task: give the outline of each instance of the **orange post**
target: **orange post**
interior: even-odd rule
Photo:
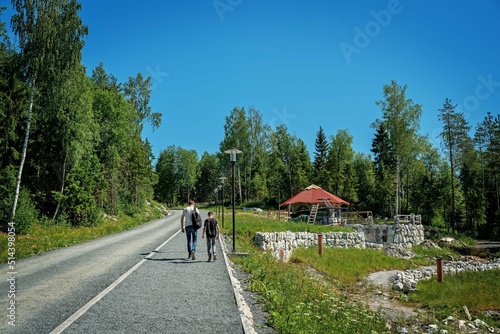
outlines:
[[[442,258],[440,257],[438,257],[436,261],[437,269],[437,280],[438,282],[442,282],[443,280],[443,269]]]
[[[323,251],[323,235],[324,234],[320,233],[318,235],[318,254],[321,255],[322,255]]]

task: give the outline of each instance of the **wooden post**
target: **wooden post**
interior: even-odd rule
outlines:
[[[437,270],[437,280],[438,282],[442,282],[443,280],[443,271],[442,258],[440,257],[439,256],[436,260]]]
[[[323,251],[323,235],[322,233],[318,233],[317,239],[318,245],[318,254],[321,255],[322,255]]]

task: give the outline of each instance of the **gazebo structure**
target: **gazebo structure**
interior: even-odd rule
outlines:
[[[336,196],[316,185],[312,184],[284,202],[280,204],[280,207],[288,206],[289,215],[294,218],[298,218],[302,217],[310,223],[320,222],[325,224],[340,222],[341,212],[343,208],[347,208],[350,204],[344,200]],[[318,215],[318,211],[324,214]]]

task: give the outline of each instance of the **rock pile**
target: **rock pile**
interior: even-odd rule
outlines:
[[[417,255],[410,249],[408,249],[400,245],[392,244],[384,247],[382,251],[383,251],[383,253],[390,256],[399,258],[408,259],[415,257]]]

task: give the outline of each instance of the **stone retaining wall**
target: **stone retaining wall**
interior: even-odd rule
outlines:
[[[257,246],[266,251],[270,251],[274,257],[281,260],[288,261],[294,248],[301,246],[309,247],[313,246],[317,246],[318,234],[306,232],[257,232],[254,240]],[[338,232],[329,232],[323,234],[323,245],[329,247],[354,248],[365,248],[365,242],[363,234],[355,232],[350,233]]]
[[[424,228],[422,224],[416,224],[384,224],[378,225],[368,224],[370,225],[362,224],[350,224],[346,227],[351,227],[360,233],[364,234],[366,242],[385,245],[390,244],[400,245],[406,248],[410,248],[423,242],[424,240]]]
[[[424,240],[424,227],[420,224],[394,224],[372,225],[352,224],[345,227],[351,227],[357,232],[333,232],[323,233],[323,245],[326,247],[351,248],[381,248],[387,245],[396,245],[410,248],[423,242]],[[312,246],[316,247],[318,236],[316,233],[303,232],[257,232],[254,239],[256,244],[265,251],[270,251],[274,257],[281,260],[288,261],[292,253],[293,249],[299,246],[311,247]]]

